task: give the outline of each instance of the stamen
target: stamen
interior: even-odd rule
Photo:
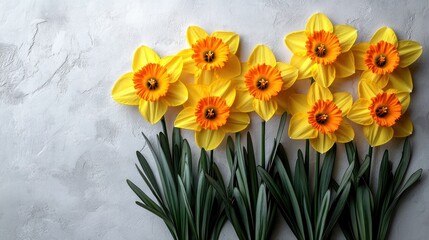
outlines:
[[[388,113],[388,107],[386,106],[381,106],[377,108],[375,112],[377,117],[383,117],[387,115]]]
[[[387,61],[386,60],[386,56],[382,55],[379,55],[377,59],[376,60],[376,64],[378,67],[382,67],[386,65]]]
[[[209,50],[209,51],[205,53],[204,60],[209,63],[210,63],[214,60],[215,56],[215,53],[211,50]]]
[[[158,85],[157,80],[154,78],[150,78],[147,83],[147,87],[151,90],[153,90],[157,89]]]
[[[206,111],[205,115],[206,119],[214,119],[216,116],[215,110],[212,108],[208,108]]]
[[[269,84],[268,80],[264,79],[266,78],[263,78],[259,79],[256,85],[258,89],[263,90],[267,88],[268,86],[268,82]]]
[[[325,124],[327,122],[328,118],[328,114],[323,113],[321,114],[317,114],[316,117],[316,122],[320,124]]]
[[[324,44],[320,44],[320,45],[316,47],[315,52],[315,54],[319,57],[324,57],[326,55],[327,51]]]

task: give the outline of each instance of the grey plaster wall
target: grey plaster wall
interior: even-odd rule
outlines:
[[[170,239],[167,229],[159,219],[134,205],[136,198],[126,185],[125,179],[139,180],[135,167],[135,150],[145,150],[142,131],[153,137],[162,128],[158,125],[150,126],[139,114],[136,108],[116,104],[110,97],[111,86],[121,74],[131,69],[131,60],[134,49],[142,44],[149,45],[162,56],[173,54],[188,46],[185,38],[187,25],[199,25],[208,31],[223,30],[235,31],[241,36],[240,57],[245,61],[256,43],[264,43],[272,48],[279,60],[288,62],[291,54],[282,41],[288,32],[304,29],[307,18],[317,11],[326,13],[334,24],[351,24],[359,30],[358,41],[367,41],[378,28],[385,25],[392,27],[400,39],[413,39],[421,43],[425,50],[419,61],[411,67],[415,84],[410,111],[414,124],[412,169],[424,168],[423,180],[402,203],[393,223],[391,239],[428,239],[429,212],[429,106],[429,58],[428,54],[429,44],[429,4],[427,0],[348,1],[247,1],[243,0],[233,1],[120,1],[114,0],[72,1],[0,0],[0,239]],[[281,220],[274,234],[275,239],[293,238],[288,228]],[[346,79],[340,88],[356,91],[357,77]],[[233,229],[228,223],[221,234],[221,239],[236,239]],[[285,139],[293,154],[304,143]],[[272,139],[277,119],[267,124],[267,139]],[[227,167],[221,160],[224,152],[220,149],[214,153],[224,173]],[[254,122],[249,129],[258,134],[259,120],[253,115]],[[365,150],[366,144],[358,130],[357,139],[360,149]],[[386,147],[399,148],[402,141],[394,140]],[[336,167],[338,174],[343,171],[346,163],[339,161]],[[394,149],[392,156],[396,159],[400,156],[400,149]],[[169,112],[170,126],[177,109]],[[375,150],[376,157],[381,155],[383,147]],[[185,131],[185,136],[192,140],[193,134]],[[334,239],[343,239],[339,230]],[[198,150],[191,140],[192,148]]]

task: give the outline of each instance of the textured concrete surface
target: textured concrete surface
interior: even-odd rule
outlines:
[[[429,30],[427,26],[429,4],[427,0],[407,1],[392,0],[386,1],[280,1],[276,0],[262,1],[125,1],[107,0],[85,1],[26,1],[0,0],[0,239],[170,239],[168,231],[159,219],[133,204],[136,198],[126,185],[125,179],[139,180],[135,167],[135,150],[145,149],[141,130],[153,137],[161,129],[159,125],[153,127],[140,116],[136,108],[116,104],[110,97],[111,86],[121,74],[131,69],[131,59],[134,49],[142,44],[150,46],[163,56],[173,54],[187,46],[185,36],[187,25],[199,25],[208,31],[223,30],[234,31],[241,35],[240,58],[245,61],[256,43],[264,43],[272,48],[279,60],[288,62],[292,55],[283,43],[284,36],[291,31],[304,29],[307,18],[317,11],[326,13],[334,24],[351,24],[359,30],[358,41],[367,41],[378,28],[385,25],[392,27],[400,39],[413,39],[421,43],[425,50],[420,59],[411,67],[415,84],[410,112],[416,128],[413,137],[413,157],[410,169],[424,168],[423,180],[404,200],[393,222],[391,239],[427,239],[429,220],[429,125],[429,93],[428,69]],[[281,220],[274,234],[275,239],[293,238],[287,226]],[[332,88],[355,90],[357,75]],[[226,225],[221,235],[221,239],[236,239],[232,226]],[[284,142],[293,154],[303,143],[285,139]],[[267,124],[267,139],[271,140],[277,120]],[[228,167],[221,160],[224,151],[220,150],[215,153],[223,172]],[[366,144],[358,130],[359,148],[365,150]],[[253,117],[256,121],[249,128],[257,134],[259,125],[257,118]],[[337,173],[344,171],[345,163],[337,162]],[[399,149],[392,151],[393,160],[397,160],[401,154]],[[402,141],[394,140],[387,147],[399,147]],[[177,109],[168,114],[167,119],[173,119]],[[375,150],[376,157],[381,155],[383,147]],[[192,140],[192,133],[186,131],[185,136]],[[341,233],[337,232],[334,239],[342,239]]]

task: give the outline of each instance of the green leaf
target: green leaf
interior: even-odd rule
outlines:
[[[160,204],[163,204],[163,201],[161,191],[159,187],[156,179],[151,168],[148,163],[146,159],[141,153],[137,151],[136,154],[141,167],[144,173],[144,175],[141,171],[136,164],[136,167],[139,173],[153,194]]]
[[[141,200],[144,204],[146,209],[150,211],[156,215],[163,219],[167,219],[167,218],[163,210],[138,187],[131,181],[127,179],[127,183],[132,190]]]
[[[330,210],[328,223],[326,229],[325,227],[325,232],[322,238],[323,239],[328,239],[328,236],[331,232],[341,215],[343,211],[345,206],[346,206],[350,191],[351,187],[351,183],[350,182],[346,182],[345,186],[341,189],[343,190],[338,192],[339,195],[332,204]],[[352,164],[350,166],[354,164],[352,162]]]
[[[251,199],[250,200],[251,206],[254,206],[257,200],[258,192],[258,188],[259,184],[258,179],[256,168],[256,162],[255,155],[253,147],[252,139],[250,133],[247,133],[247,151],[248,149],[247,157],[245,158],[247,161],[248,170],[248,174],[250,182],[250,189],[249,187]]]
[[[183,202],[184,208],[185,209],[188,216],[189,221],[188,221],[195,236],[198,236],[194,221],[193,220],[195,219],[190,205],[187,196],[187,192],[180,177],[178,175],[178,181],[180,196]]]
[[[267,217],[268,212],[267,205],[267,199],[266,195],[265,186],[264,184],[261,184],[259,188],[256,205],[256,212],[255,221],[256,219],[255,228],[255,240],[262,240],[267,239],[268,215]]]
[[[299,229],[299,233],[297,236],[298,239],[303,239],[305,235],[302,216],[301,217],[300,207],[296,196],[293,187],[287,174],[280,160],[276,160],[275,162],[281,181],[283,189],[286,190],[287,194],[290,198],[296,221],[296,223]]]
[[[389,178],[391,171],[391,166],[389,162],[389,155],[387,150],[385,150],[382,159],[379,172],[378,179],[378,185],[375,199],[375,203],[376,209],[377,209],[382,206],[382,202],[385,200],[390,201],[390,199],[385,199],[385,197],[389,189],[392,185],[391,179]]]
[[[358,186],[356,193],[356,212],[357,220],[358,224],[359,234],[363,239],[371,240],[373,239],[372,220],[372,208],[373,208],[371,192],[369,188],[362,186]]]
[[[295,167],[295,172],[293,185],[298,202],[304,203],[309,210],[310,206],[308,186],[308,182],[307,175],[305,169],[304,163],[304,159],[301,151],[299,149],[298,154],[298,158]]]
[[[279,125],[277,133],[274,141],[273,148],[271,152],[268,164],[268,166],[271,166],[277,155],[277,150],[283,135],[284,129],[286,125],[287,113],[285,113],[287,112],[283,113],[279,122]]]
[[[252,236],[250,229],[250,225],[253,223],[250,221],[250,217],[248,214],[247,210],[250,209],[245,203],[240,191],[236,188],[234,188],[233,194],[236,201],[236,205],[238,208],[240,214],[240,218],[245,228],[247,235],[248,239],[250,239],[253,237]]]
[[[371,159],[370,156],[366,155],[365,159],[362,164],[358,172],[357,177],[357,182],[359,182],[359,181],[366,172],[368,169],[371,163]],[[366,184],[368,184],[367,182]]]
[[[309,240],[313,240],[314,238],[313,230],[313,226],[312,221],[310,215],[311,213],[309,208],[309,204],[306,203],[310,201],[305,198],[304,196],[302,204],[303,206],[303,213],[306,221],[307,231],[307,235]]]
[[[327,190],[321,202],[321,203],[318,214],[317,213],[316,230],[316,239],[318,240],[322,240],[322,239],[324,232],[327,216],[329,211],[330,197],[330,192],[331,191]]]
[[[342,178],[338,189],[336,190],[339,195],[349,181],[350,180],[353,173],[353,171],[355,167],[355,162],[353,161],[348,167],[345,172]]]
[[[403,146],[403,150],[400,162],[395,172],[393,183],[394,188],[393,189],[393,195],[396,195],[404,179],[406,172],[408,168],[411,156],[411,147],[409,138],[406,138]]]
[[[319,192],[314,194],[317,194],[318,198],[318,202],[320,203],[322,202],[322,198],[324,198],[325,193],[328,191],[330,183],[332,176],[332,172],[335,160],[336,154],[336,145],[334,144],[332,148],[326,153],[322,166],[320,173]]]

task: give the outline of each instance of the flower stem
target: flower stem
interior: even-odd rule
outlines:
[[[309,173],[309,139],[306,139],[305,152],[305,160],[304,165],[307,177],[308,179]]]
[[[261,128],[261,165],[265,170],[265,130],[266,122],[264,121],[262,121]]]
[[[212,165],[213,164],[213,160],[214,150],[211,150],[210,153],[210,164]],[[209,167],[211,167],[210,165]]]

